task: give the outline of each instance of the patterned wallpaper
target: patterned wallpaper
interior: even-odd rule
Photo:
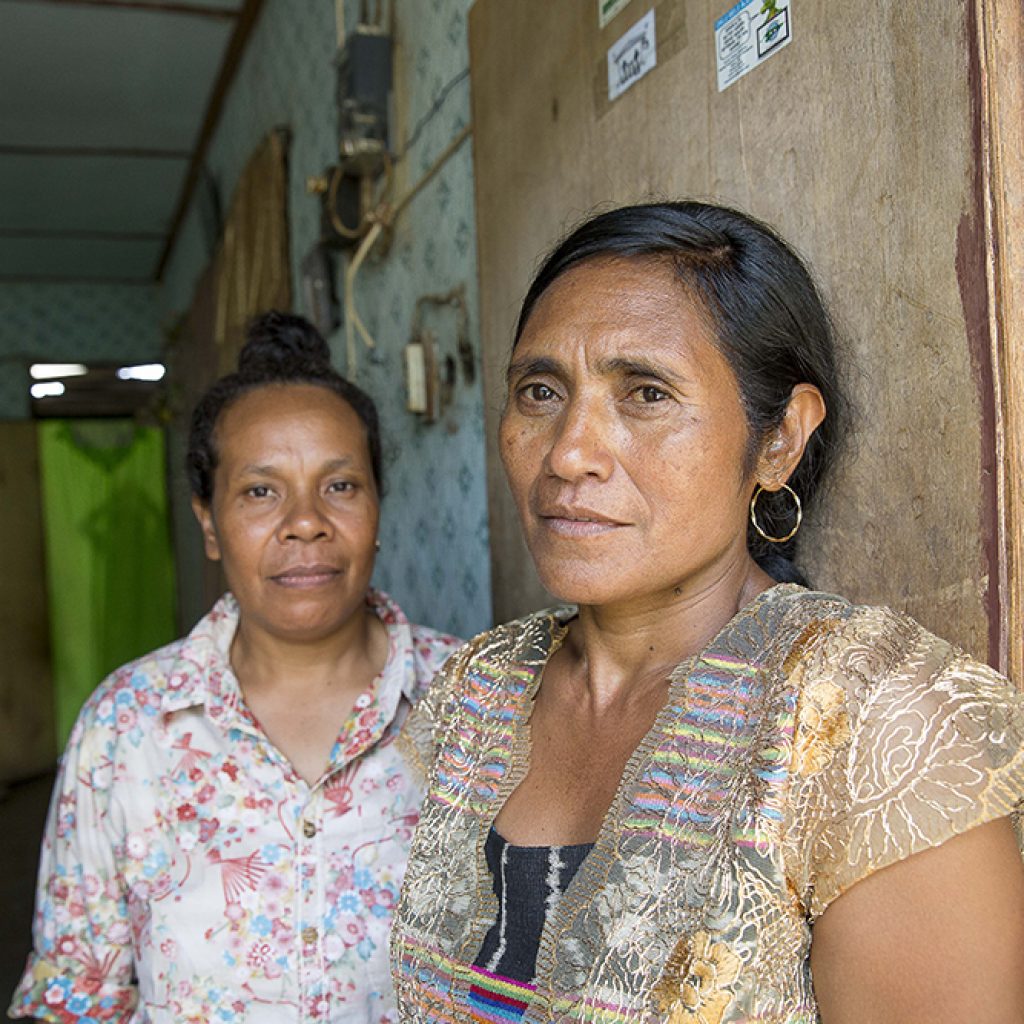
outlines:
[[[0,283],[0,419],[25,419],[29,414],[29,363],[42,361],[109,362],[134,362],[160,359],[163,341],[159,326],[155,287],[117,284],[13,283]]]
[[[491,625],[491,610],[479,338],[471,141],[466,142],[404,212],[387,255],[372,257],[359,274],[356,307],[378,344],[372,353],[360,346],[358,382],[372,394],[380,408],[386,455],[386,487],[376,583],[391,593],[412,619],[468,636]],[[293,280],[299,282],[298,268],[317,238],[319,207],[305,192],[305,178],[323,172],[336,154],[335,65],[336,36],[333,0],[268,0],[230,95],[210,153],[210,167],[226,200],[248,157],[271,127],[286,125],[291,129],[290,233]],[[398,107],[406,112],[395,148],[401,153],[417,125],[419,131],[406,156],[399,180],[412,185],[470,119],[466,16],[472,0],[417,0],[397,4],[396,80],[404,86]],[[470,316],[470,338],[477,361],[475,384],[459,379],[450,409],[440,422],[427,426],[405,410],[403,359],[418,295],[443,292],[465,283]],[[185,309],[206,257],[195,209],[166,275],[160,301],[165,312]],[[424,319],[445,351],[454,351],[455,314],[448,309],[428,311]],[[345,369],[344,332],[330,338],[337,365]],[[345,0],[354,21],[358,0]],[[296,306],[302,311],[301,291],[295,286]],[[339,296],[343,266],[338,263]]]

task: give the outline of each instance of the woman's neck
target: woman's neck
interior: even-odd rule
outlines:
[[[595,704],[614,703],[626,688],[633,691],[642,680],[664,681],[679,662],[703,649],[745,605],[776,582],[752,562],[741,570],[728,572],[713,580],[689,585],[681,584],[667,593],[611,605],[579,607],[579,617],[571,624],[563,655],[576,664],[570,669],[586,686]]]
[[[298,641],[289,640],[249,624],[242,614],[231,648],[230,659],[233,670],[244,690],[286,687],[297,692],[328,687],[342,680],[373,676],[382,668],[387,652],[386,628],[369,608],[357,611],[341,628],[322,638]]]

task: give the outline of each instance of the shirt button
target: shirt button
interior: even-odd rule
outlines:
[[[317,832],[316,826],[312,821],[304,820],[302,826],[303,836],[308,839],[314,838]]]
[[[303,929],[301,935],[303,942],[308,945],[316,943],[318,936],[318,932],[316,927],[311,926]]]

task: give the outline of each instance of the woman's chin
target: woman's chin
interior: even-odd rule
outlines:
[[[597,606],[615,603],[630,596],[630,592],[614,579],[604,574],[590,573],[571,574],[562,570],[547,572],[538,567],[538,574],[542,585],[558,602],[586,606]]]

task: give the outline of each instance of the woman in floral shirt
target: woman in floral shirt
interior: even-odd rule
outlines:
[[[71,735],[55,791],[43,847],[32,955],[10,1011],[13,1016],[61,1022],[381,1022],[395,1019],[386,943],[422,794],[393,740],[411,707],[458,641],[408,622],[390,598],[367,590],[376,554],[381,450],[373,401],[330,368],[328,347],[304,320],[270,313],[254,323],[237,372],[217,382],[195,409],[189,455],[193,502],[209,556],[222,562],[230,590],[187,637],[114,672],[87,702]]]

